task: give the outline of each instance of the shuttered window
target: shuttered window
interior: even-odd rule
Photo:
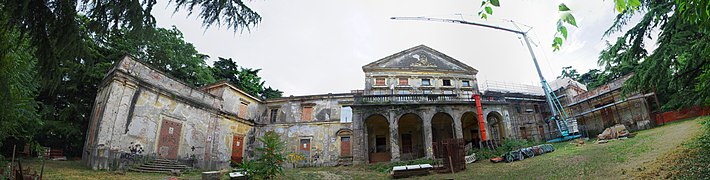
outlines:
[[[306,121],[310,121],[312,120],[312,116],[313,108],[312,106],[305,106],[304,108],[303,106],[302,113],[302,120]]]

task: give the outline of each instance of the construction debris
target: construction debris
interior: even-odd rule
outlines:
[[[600,134],[596,137],[598,137],[598,141],[615,139],[623,137],[627,137],[631,136],[631,135],[627,129],[623,124],[617,124],[617,125],[607,128]]]

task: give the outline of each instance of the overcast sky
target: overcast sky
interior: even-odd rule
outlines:
[[[165,2],[160,2],[153,11],[159,27],[175,26],[183,32],[186,41],[193,43],[200,52],[211,56],[211,61],[221,57],[231,57],[241,66],[263,69],[259,75],[266,81],[266,85],[285,91],[284,96],[348,92],[352,90],[364,88],[364,74],[360,68],[364,65],[400,51],[422,44],[426,45],[478,69],[479,84],[489,80],[539,85],[539,80],[530,56],[520,37],[511,33],[464,25],[419,21],[397,21],[388,19],[394,16],[422,16],[461,19],[514,28],[505,18],[532,27],[531,37],[537,45],[534,49],[544,75],[550,81],[559,75],[563,66],[574,66],[581,74],[596,66],[598,54],[605,46],[607,38],[602,37],[603,32],[610,26],[616,13],[612,1],[595,0],[559,1],[521,0],[517,1],[505,0],[501,2],[501,7],[494,9],[493,17],[486,21],[475,16],[479,10],[480,0],[433,1],[393,1],[371,0],[343,1],[323,0],[256,0],[248,4],[262,16],[262,22],[250,32],[236,33],[223,27],[214,26],[206,30],[201,25],[201,20],[184,12],[173,14],[172,7]],[[551,43],[555,33],[555,24],[559,17],[557,7],[560,2],[564,2],[572,9],[580,28],[569,28],[569,37],[560,52],[552,52]]]

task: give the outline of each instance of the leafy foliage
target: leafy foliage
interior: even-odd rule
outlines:
[[[566,66],[568,67],[563,67],[562,70],[561,75],[556,78],[560,79],[558,78],[563,78],[565,77],[570,78],[576,80],[578,79],[580,75],[577,71],[577,70],[572,68],[572,66]]]
[[[30,48],[30,44],[27,38],[22,38],[19,32],[13,28],[0,28],[0,108],[0,139],[0,146],[9,138],[23,140],[31,139],[33,134],[38,130],[35,127],[42,124],[39,118],[37,111],[38,102],[34,100],[38,93],[39,85],[36,80],[36,72],[33,70],[38,60],[32,55],[34,50]]]
[[[243,90],[252,95],[260,97],[265,99],[270,98],[274,98],[281,97],[283,92],[276,89],[272,89],[271,87],[265,88],[264,83],[258,75],[258,72],[262,69],[256,69],[240,67],[230,58],[225,58],[219,57],[219,60],[215,62],[211,69],[213,74],[215,78],[219,79],[226,80],[235,85],[239,88]]]
[[[245,170],[250,177],[254,179],[274,179],[278,175],[283,175],[283,170],[281,165],[286,159],[284,154],[285,148],[285,144],[275,132],[269,131],[263,136],[257,139],[264,145],[262,147],[256,148],[256,151],[259,156],[255,161],[248,160],[241,165],[241,168]]]
[[[644,1],[638,10],[627,10],[617,17],[615,23],[607,32],[616,32],[624,26],[633,13],[643,11],[645,12],[641,20],[630,29],[613,44],[609,44],[605,50],[600,53],[599,64],[605,66],[604,73],[609,73],[611,79],[633,72],[637,73],[625,83],[624,92],[649,91],[655,89],[664,109],[672,109],[698,105],[705,105],[710,104],[710,89],[707,85],[710,69],[710,34],[703,25],[710,19],[698,19],[688,20],[687,14],[680,12],[678,1],[665,0],[667,1]],[[660,29],[657,41],[656,39],[657,48],[651,53],[647,52],[644,47],[654,28]],[[696,7],[695,10],[700,10],[706,7]]]
[[[137,39],[150,37],[155,26],[155,18],[150,14],[157,1],[153,0],[92,0],[74,1],[54,0],[40,1],[11,0],[0,2],[0,12],[5,12],[3,28],[13,27],[19,30],[21,35],[27,35],[30,41],[30,46],[36,49],[34,55],[38,60],[38,71],[42,78],[43,88],[51,93],[59,84],[62,77],[59,67],[63,62],[78,59],[86,54],[82,51],[86,48],[82,42],[81,23],[76,20],[77,15],[83,14],[89,17],[90,21],[86,27],[97,37],[105,37],[117,32],[126,32]],[[261,20],[260,16],[249,8],[241,0],[225,1],[192,1],[178,0],[173,2],[176,9],[187,9],[191,14],[196,7],[201,9],[200,16],[203,20],[203,24],[207,27],[214,24],[220,25],[224,23],[236,31],[254,26]]]
[[[185,41],[182,33],[174,25],[171,29],[156,28],[152,36],[147,38],[134,38],[129,32],[125,31],[110,36],[107,45],[111,47],[112,53],[123,55],[128,54],[132,55],[158,69],[193,86],[200,86],[215,82],[211,72],[205,61],[209,56],[199,53],[193,45]]]

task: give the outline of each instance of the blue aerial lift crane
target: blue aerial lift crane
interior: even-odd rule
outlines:
[[[569,129],[568,122],[569,116],[548,83],[543,76],[540,69],[535,55],[529,41],[527,31],[515,30],[507,28],[485,24],[461,20],[437,18],[421,17],[391,17],[392,20],[407,20],[430,21],[459,24],[470,25],[494,29],[513,33],[521,35],[525,42],[535,66],[539,77],[541,81],[541,84],[545,94],[547,103],[552,113],[552,117],[546,118],[545,122],[548,123],[553,120],[561,136],[554,139],[548,140],[548,142],[560,142],[578,138],[582,136],[579,134],[571,134]],[[480,110],[478,111],[480,124],[482,124],[482,116]],[[477,109],[480,109],[479,100],[481,98],[476,98]],[[485,129],[482,125],[480,129]],[[485,140],[485,134],[482,139]],[[485,133],[485,131],[480,133]]]

